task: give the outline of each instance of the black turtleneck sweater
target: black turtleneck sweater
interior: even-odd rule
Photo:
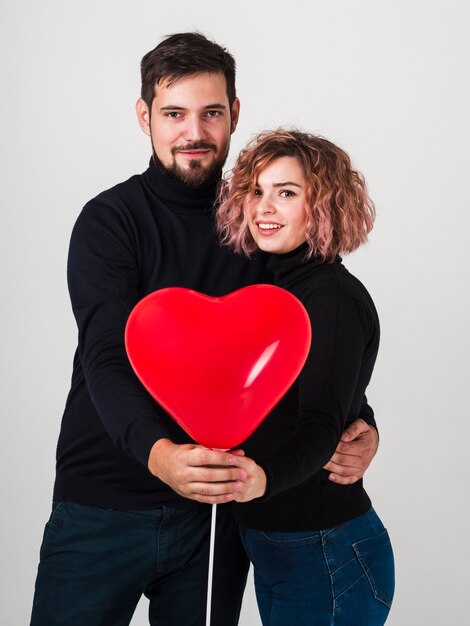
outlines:
[[[76,223],[71,238],[68,266],[68,281],[73,310],[78,326],[78,349],[75,355],[71,387],[63,417],[57,452],[57,474],[53,499],[111,508],[152,508],[164,503],[192,505],[190,501],[181,498],[148,472],[147,463],[151,448],[158,438],[167,437],[178,443],[191,441],[144,389],[131,368],[124,348],[124,331],[128,316],[136,303],[154,290],[172,286],[187,287],[216,297],[253,283],[266,282],[268,275],[261,260],[249,261],[219,245],[214,229],[213,208],[217,182],[202,189],[191,189],[165,175],[152,161],[147,171],[100,194],[85,206]]]
[[[152,291],[171,286],[187,287],[214,296],[220,296],[250,284],[272,281],[271,273],[266,271],[263,258],[248,260],[219,245],[214,227],[213,208],[217,182],[202,189],[191,189],[168,177],[152,161],[148,170],[100,194],[85,206],[76,223],[71,238],[68,267],[68,281],[73,311],[78,325],[78,349],[75,355],[71,387],[63,416],[57,450],[57,469],[54,498],[107,508],[136,509],[154,508],[163,504],[177,506],[202,506],[182,498],[148,472],[147,463],[151,448],[158,438],[168,437],[177,443],[189,442],[188,437],[145,390],[130,367],[124,347],[124,329],[129,314],[136,303]],[[361,416],[370,423],[375,424],[372,410],[364,403]]]
[[[328,480],[328,473],[322,468],[331,457],[346,425],[359,416],[365,391],[371,377],[379,345],[379,320],[372,299],[362,284],[346,270],[339,259],[333,263],[323,263],[318,257],[305,260],[306,244],[292,252],[281,255],[270,255],[267,266],[273,271],[275,284],[293,293],[306,307],[312,326],[312,344],[306,363],[295,384],[244,446],[245,451],[263,467],[267,476],[267,493],[263,498],[244,504],[235,504],[235,514],[239,522],[247,527],[277,531],[294,531],[327,529],[347,521],[367,511],[371,504],[362,484],[362,480],[351,486],[337,485]]]

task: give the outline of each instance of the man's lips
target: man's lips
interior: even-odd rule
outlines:
[[[188,157],[193,158],[202,157],[209,153],[211,149],[198,149],[196,150],[178,150],[177,152],[182,155]]]
[[[211,144],[203,142],[192,142],[194,143],[189,143],[185,146],[175,146],[172,150],[173,154],[180,153],[183,157],[190,158],[201,158],[207,155],[210,151],[216,152],[217,148],[215,144]]]

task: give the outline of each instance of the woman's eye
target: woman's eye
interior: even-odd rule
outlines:
[[[296,195],[295,192],[294,192],[290,190],[281,190],[280,193],[281,196],[285,198],[293,197]]]
[[[261,191],[259,189],[255,189],[253,193],[254,196],[261,196]]]

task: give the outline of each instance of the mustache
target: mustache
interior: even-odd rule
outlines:
[[[216,151],[218,147],[214,144],[201,141],[189,143],[183,146],[176,146],[171,149],[173,155],[177,153],[177,152],[186,151],[199,150],[203,149],[208,150],[212,150]]]

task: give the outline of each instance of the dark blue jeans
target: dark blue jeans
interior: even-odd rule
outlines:
[[[282,532],[260,531],[242,528],[241,536],[250,559],[253,563],[257,600],[263,626],[284,626],[291,624],[298,626],[380,626],[385,623],[391,606],[394,590],[394,563],[392,550],[388,534],[372,508],[365,514],[340,526],[322,531],[298,532]]]
[[[61,502],[56,503],[44,533],[32,612],[31,626],[127,626],[142,594],[149,598],[149,621],[152,626],[205,626],[208,563],[208,552],[211,506],[195,510],[178,510],[165,507],[147,511],[117,511]],[[237,527],[233,520],[230,508],[218,506],[211,622],[213,626],[236,626],[238,620],[248,567],[248,560],[241,544]]]

